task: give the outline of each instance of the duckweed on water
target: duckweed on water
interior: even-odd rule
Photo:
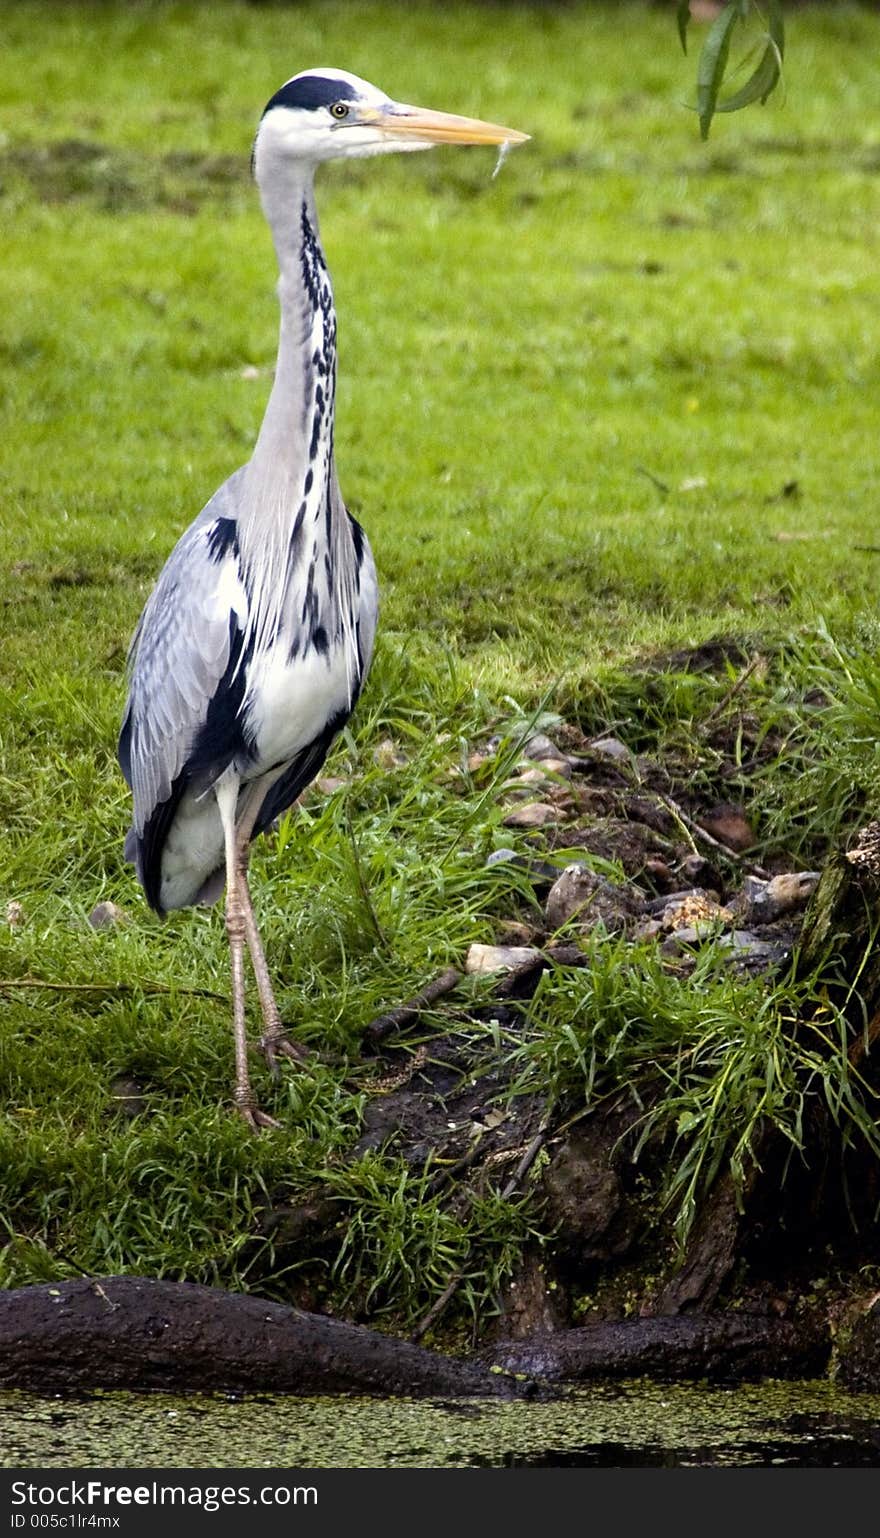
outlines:
[[[440,1403],[354,1398],[298,1399],[276,1396],[236,1400],[219,1397],[186,1398],[102,1393],[76,1400],[44,1399],[21,1393],[0,1394],[0,1461],[5,1467],[111,1467],[286,1468],[733,1465],[877,1466],[880,1462],[880,1397],[846,1394],[823,1382],[765,1383],[734,1388],[632,1382],[593,1384],[550,1403],[465,1401]]]

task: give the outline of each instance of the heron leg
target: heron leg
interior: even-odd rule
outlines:
[[[245,934],[260,1002],[265,1028],[258,1045],[274,1077],[278,1075],[277,1059],[280,1054],[301,1063],[309,1056],[307,1049],[291,1041],[281,1019],[255,915],[247,877],[250,840],[254,825],[266,795],[276,776],[255,782],[239,814],[236,828],[238,889],[242,908]]]
[[[247,932],[242,887],[247,891],[246,882],[240,880],[240,864],[235,821],[239,782],[238,776],[230,769],[218,781],[214,789],[223,828],[226,866],[226,929],[230,949],[233,1003],[233,1026],[235,1061],[235,1077],[234,1102],[238,1112],[253,1130],[268,1126],[277,1127],[281,1124],[259,1109],[251,1084],[248,1064],[245,1009],[244,954]]]

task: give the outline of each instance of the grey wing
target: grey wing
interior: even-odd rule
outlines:
[[[248,603],[239,572],[235,513],[237,472],[223,485],[175,546],[143,611],[131,643],[129,693],[119,744],[119,761],[134,796],[133,830],[139,839],[157,807],[167,801],[207,719],[211,702],[229,665],[234,636],[245,624]]]

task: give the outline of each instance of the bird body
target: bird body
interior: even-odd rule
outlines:
[[[330,159],[428,147],[437,142],[510,143],[526,137],[511,130],[396,104],[360,78],[333,69],[295,75],[267,103],[255,141],[252,164],[279,263],[281,324],[274,380],[252,457],[222,485],[173,548],[142,613],[131,645],[129,691],[119,744],[120,765],[133,793],[133,823],[125,844],[149,903],[159,912],[217,899],[225,885],[227,929],[232,954],[237,1106],[252,1126],[272,1123],[256,1106],[249,1084],[244,1021],[243,946],[250,951],[266,1028],[260,1044],[272,1065],[278,1051],[299,1058],[280,1021],[250,900],[246,861],[250,842],[290,805],[319,771],[334,738],[352,713],[370,664],[378,612],[377,574],[366,535],[344,506],[335,469],[336,316],[332,288],[319,236],[313,184],[316,165]]]

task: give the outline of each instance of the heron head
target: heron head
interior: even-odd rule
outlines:
[[[286,82],[271,98],[263,112],[254,147],[254,164],[258,177],[263,153],[316,164],[333,159],[353,158],[398,151],[429,149],[439,143],[503,145],[525,142],[529,135],[487,122],[421,108],[393,101],[371,84],[353,74],[333,69],[319,69],[302,72]]]

